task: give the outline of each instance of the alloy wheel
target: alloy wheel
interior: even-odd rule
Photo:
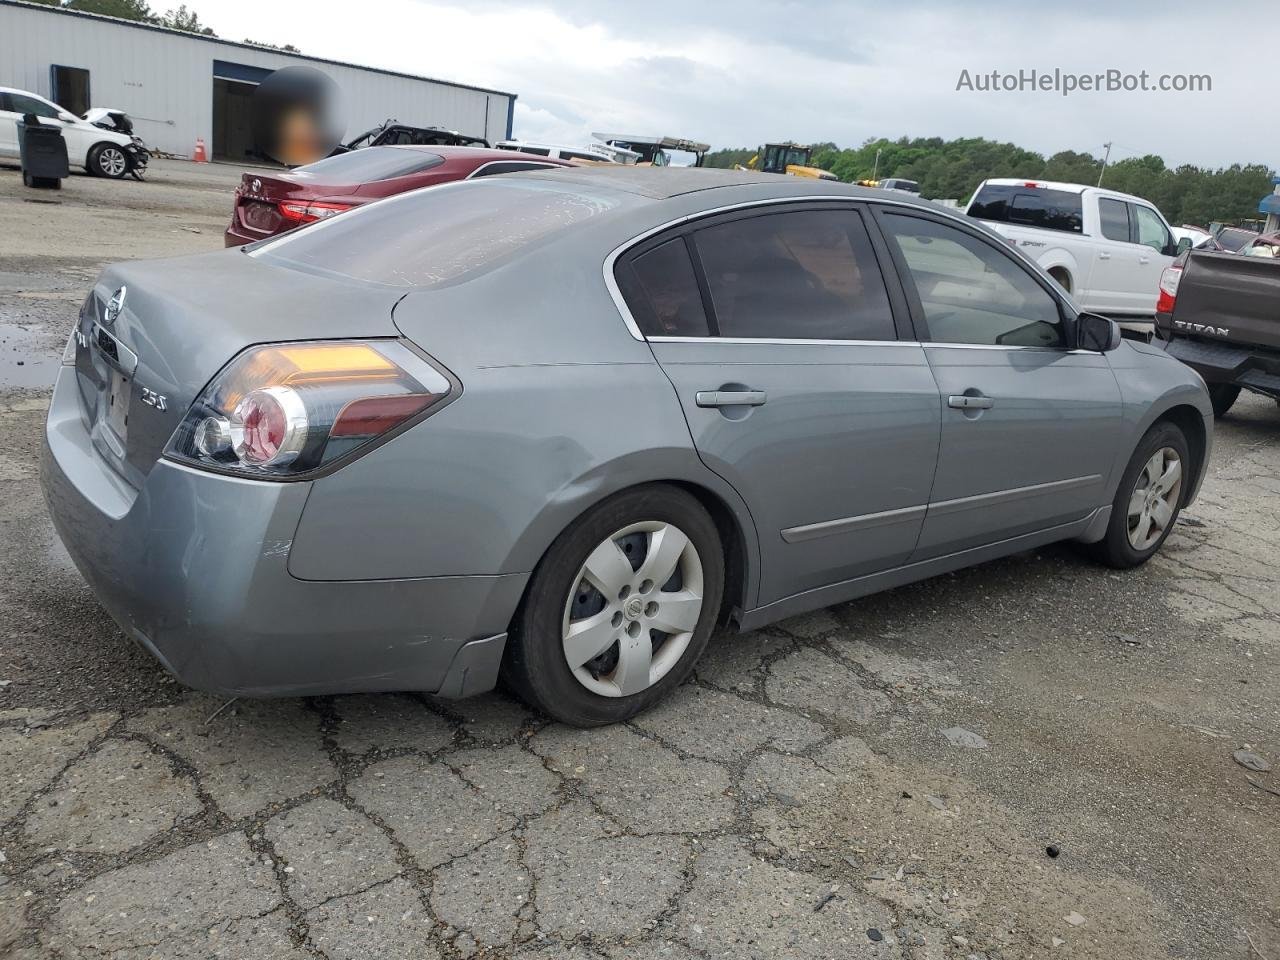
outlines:
[[[128,162],[123,152],[115,147],[104,147],[99,153],[98,163],[102,172],[112,177],[120,177],[125,171]]]
[[[593,693],[608,697],[632,696],[657,683],[682,659],[702,614],[704,585],[702,561],[689,537],[675,525],[660,521],[645,521],[622,528],[600,543],[588,556],[573,581],[573,587],[564,605],[562,636],[564,656],[577,681]]]
[[[1138,476],[1129,501],[1127,514],[1129,543],[1136,551],[1145,551],[1157,543],[1169,528],[1180,502],[1182,475],[1182,461],[1177,451],[1170,447],[1163,447],[1151,456]]]

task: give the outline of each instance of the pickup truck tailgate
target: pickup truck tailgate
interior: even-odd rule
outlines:
[[[1239,345],[1249,345],[1280,349],[1280,261],[1266,258],[1196,251],[1190,255],[1180,283],[1171,320],[1175,335],[1198,335]]]

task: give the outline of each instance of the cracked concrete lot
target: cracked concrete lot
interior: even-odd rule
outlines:
[[[692,681],[661,706],[624,726],[587,732],[559,727],[499,694],[456,703],[408,694],[231,703],[181,689],[109,622],[56,543],[38,492],[38,453],[48,378],[88,282],[104,261],[217,247],[235,169],[160,163],[150,184],[70,178],[56,203],[31,203],[14,170],[0,169],[0,381],[0,531],[0,957],[129,960],[172,958],[559,958],[648,960],[821,958],[1241,958],[1280,960],[1280,707],[1280,409],[1247,396],[1220,425],[1213,467],[1200,501],[1151,565],[1125,574],[1096,567],[1066,546],[1048,548],[744,634],[717,635]],[[1273,764],[1270,772],[1247,771],[1231,755],[1244,748]]]

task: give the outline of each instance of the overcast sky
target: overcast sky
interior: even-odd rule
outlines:
[[[1277,21],[1273,0],[1126,2],[1122,0],[1080,0],[1051,6],[1018,0],[902,0],[874,3],[797,0],[670,0],[519,2],[472,0],[456,5],[425,0],[362,0],[329,18],[316,3],[305,16],[298,5],[247,0],[195,0],[190,4],[220,36],[298,45],[307,54],[516,92],[515,136],[523,139],[578,143],[596,129],[684,136],[722,146],[753,146],[768,140],[831,141],[850,146],[875,136],[982,136],[1049,153],[1068,148],[1101,155],[1103,142],[1114,142],[1113,159],[1155,152],[1172,164],[1280,163],[1276,81],[1265,65],[1275,52],[1265,44]],[[1211,93],[983,93],[956,90],[963,69],[973,75],[1034,69],[1085,74],[1113,68],[1132,73],[1212,75]]]

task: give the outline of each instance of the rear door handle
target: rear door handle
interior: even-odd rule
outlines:
[[[767,401],[767,392],[758,390],[730,391],[712,390],[714,391],[698,391],[695,397],[697,407],[707,408],[733,406],[761,406]]]
[[[948,406],[957,409],[991,409],[994,405],[994,399],[986,396],[952,395],[948,397]]]
[[[1111,254],[1106,251],[1099,251],[1098,258],[1104,260],[1108,260],[1111,258]]]
[[[1150,257],[1146,256],[1140,256],[1138,261],[1142,264],[1146,264],[1150,263]]]

